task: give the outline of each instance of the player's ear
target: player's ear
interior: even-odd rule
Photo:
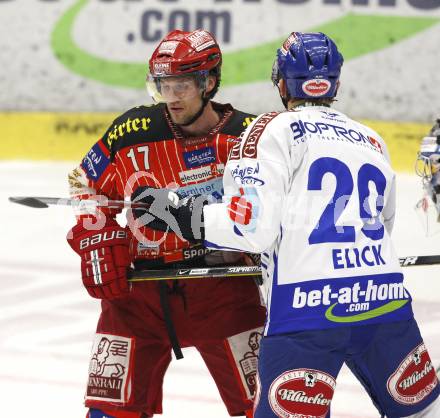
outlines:
[[[281,78],[278,83],[278,87],[280,95],[283,98],[287,97],[287,86],[285,80]]]
[[[214,88],[216,84],[216,77],[212,75],[208,75],[206,82],[206,90],[205,88],[206,93],[210,93]]]
[[[337,94],[340,86],[340,82],[338,79],[336,86],[334,97],[336,97]]]

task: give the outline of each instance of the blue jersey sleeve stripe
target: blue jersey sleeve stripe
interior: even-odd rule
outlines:
[[[242,252],[242,250],[237,248],[229,247],[223,247],[209,241],[205,240],[204,241],[204,246],[208,248],[220,250],[227,250],[238,251]]]

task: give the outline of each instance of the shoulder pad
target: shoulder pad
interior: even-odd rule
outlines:
[[[226,124],[222,130],[223,133],[235,136],[239,136],[252,122],[256,117],[255,115],[234,109],[234,111],[231,117]]]
[[[129,110],[120,116],[116,118],[103,137],[102,141],[105,145],[113,154],[120,149],[135,144],[156,141],[160,141],[164,139],[168,139],[173,136],[164,116],[164,105],[159,104],[150,106],[138,106]]]

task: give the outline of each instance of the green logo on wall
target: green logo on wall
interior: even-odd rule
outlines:
[[[328,23],[308,29],[308,31],[323,32],[334,39],[344,56],[345,61],[383,49],[430,27],[438,22],[438,18],[382,16],[348,14]],[[73,28],[77,16],[89,0],[78,0],[58,21],[52,33],[51,43],[55,56],[68,68],[73,72],[86,78],[93,79],[109,85],[139,89],[144,88],[144,82],[147,69],[147,63],[125,63],[108,60],[94,56],[78,47],[72,38]],[[281,44],[285,37],[270,42],[224,54],[224,65],[222,69],[222,85],[232,85],[269,80],[272,64],[276,50]]]

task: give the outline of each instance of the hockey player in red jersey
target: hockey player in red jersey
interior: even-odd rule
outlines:
[[[142,225],[128,213],[128,226],[121,226],[115,219],[117,211],[107,208],[92,214],[85,211],[78,214],[78,221],[68,234],[68,242],[81,258],[81,269],[83,284],[91,296],[102,300],[102,309],[93,346],[85,399],[89,418],[145,418],[162,413],[162,383],[173,349],[177,357],[181,357],[180,347],[194,346],[200,353],[214,380],[230,416],[252,416],[252,399],[255,387],[256,360],[259,346],[249,342],[257,341],[266,317],[258,287],[252,278],[234,280],[223,278],[200,280],[144,282],[127,283],[127,269],[132,265],[137,269],[184,268],[246,263],[250,258],[243,253],[229,253],[209,250],[184,240],[171,230],[155,231],[143,219]],[[222,197],[222,176],[229,151],[240,134],[254,117],[236,110],[230,104],[219,104],[211,101],[219,87],[222,57],[218,44],[208,31],[197,30],[193,32],[172,31],[160,42],[149,62],[148,90],[158,104],[133,108],[117,118],[84,158],[79,166],[68,175],[72,197],[84,199],[93,195],[102,195],[110,199],[137,198],[146,187],[173,188],[181,197],[202,194],[218,199]]]

